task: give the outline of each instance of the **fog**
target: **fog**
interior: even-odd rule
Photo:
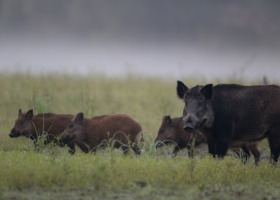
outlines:
[[[165,78],[180,78],[193,76],[209,79],[234,77],[246,79],[261,79],[265,76],[270,80],[280,80],[280,43],[278,38],[280,34],[279,16],[277,7],[280,8],[278,3],[273,6],[255,1],[248,3],[239,2],[235,3],[199,3],[191,2],[175,5],[178,1],[173,4],[159,1],[142,1],[146,3],[136,3],[136,1],[119,1],[119,4],[97,1],[88,2],[87,9],[84,9],[84,4],[73,1],[59,1],[61,4],[55,4],[56,1],[50,1],[43,13],[38,11],[41,5],[31,0],[24,4],[20,1],[0,1],[1,8],[0,33],[0,69],[1,73],[32,73],[36,74],[61,73],[85,75],[104,74],[108,76],[124,76],[128,75],[151,76],[159,76]],[[192,15],[187,12],[193,9]],[[65,11],[68,17],[62,16]],[[49,17],[51,12],[55,17]],[[169,14],[166,18],[164,11]],[[69,6],[65,8],[60,5]],[[244,6],[248,9],[242,10]],[[132,15],[131,20],[128,14]],[[96,11],[93,15],[92,10]]]

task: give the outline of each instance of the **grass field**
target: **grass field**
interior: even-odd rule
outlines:
[[[202,154],[196,153],[194,159],[187,158],[185,150],[174,158],[170,155],[171,149],[167,147],[155,151],[153,143],[163,115],[169,114],[173,117],[180,116],[182,112],[183,104],[176,96],[176,79],[147,78],[132,76],[117,78],[110,78],[100,75],[83,77],[79,76],[47,75],[35,76],[27,74],[23,75],[13,75],[1,74],[0,80],[0,199],[140,199],[258,199],[278,199],[280,195],[280,170],[279,165],[270,165],[268,160],[269,154],[268,144],[265,140],[258,145],[262,154],[260,165],[255,167],[253,158],[245,165],[231,153],[222,160],[212,159],[204,150]],[[109,148],[94,154],[85,154],[78,150],[74,156],[69,154],[67,148],[63,148],[50,144],[35,152],[33,142],[25,138],[15,138],[11,139],[8,135],[16,120],[19,108],[22,108],[24,112],[32,108],[35,113],[47,112],[75,114],[82,111],[88,117],[104,114],[123,113],[130,115],[142,125],[145,141],[142,145],[142,156],[131,154],[124,156],[121,151]],[[183,81],[190,86],[197,84],[205,84],[200,80],[186,77]],[[230,82],[250,84],[241,80],[229,78],[226,82]],[[217,79],[214,83],[223,82]]]

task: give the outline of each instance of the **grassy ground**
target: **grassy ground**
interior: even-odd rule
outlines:
[[[180,116],[182,112],[183,104],[176,96],[176,80],[172,79],[146,78],[132,76],[123,78],[110,78],[103,76],[95,76],[83,77],[48,75],[41,76],[26,75],[0,75],[0,191],[0,199],[125,199],[237,199],[277,199],[280,194],[280,167],[268,164],[269,151],[265,140],[259,146],[262,154],[260,166],[256,167],[252,158],[246,166],[237,158],[230,154],[222,160],[216,160],[208,156],[205,149],[196,154],[195,159],[189,159],[183,150],[175,159],[170,156],[171,149],[167,147],[160,150],[153,149],[153,143],[163,115]],[[35,113],[43,112],[66,113],[75,114],[81,111],[88,117],[101,114],[124,113],[128,114],[140,122],[144,130],[145,141],[142,145],[143,152],[141,156],[136,156],[132,154],[124,157],[121,151],[109,148],[94,155],[90,154],[85,154],[79,151],[73,156],[69,155],[66,148],[57,147],[51,144],[36,153],[32,142],[25,138],[9,139],[8,134],[14,124],[20,107],[25,111],[33,107]],[[187,77],[184,81],[190,86],[198,82]],[[235,82],[230,78],[227,82]],[[199,81],[200,85],[205,82]]]

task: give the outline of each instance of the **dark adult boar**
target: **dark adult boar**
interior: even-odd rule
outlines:
[[[232,84],[222,84],[214,86],[210,84],[203,86],[198,85],[189,89],[183,82],[177,81],[177,96],[185,101],[185,105],[183,113],[184,129],[189,130],[203,130],[207,138],[209,153],[215,156],[223,157],[226,153],[230,143],[239,143],[259,141],[266,137],[268,138],[271,154],[271,160],[277,162],[279,156],[280,150],[280,88],[274,85],[260,86],[244,86]]]
[[[24,136],[34,141],[35,146],[38,138],[44,135],[45,137],[45,145],[51,141],[58,142],[56,138],[60,135],[73,117],[73,115],[65,114],[57,114],[49,113],[33,115],[33,110],[29,110],[28,112],[24,113],[19,108],[18,117],[14,126],[11,131],[9,135],[12,139],[13,138],[21,136]],[[68,145],[70,149],[69,152],[73,154],[75,151],[74,143],[69,143]],[[78,144],[83,151],[87,151],[87,148],[81,144]]]
[[[182,117],[176,118],[172,118],[168,115],[163,117],[161,126],[159,128],[157,137],[155,141],[156,148],[163,146],[163,144],[175,144],[175,147],[173,153],[175,155],[177,154],[179,150],[187,148],[188,150],[188,156],[193,157],[191,150],[191,148],[193,140],[192,134],[190,132],[186,132],[183,128],[183,122]],[[199,133],[195,134],[194,133],[195,142],[194,146],[196,147],[204,143],[204,144],[207,143],[206,137]]]
[[[176,145],[172,154],[176,155],[178,151],[187,147],[189,156],[192,157],[192,152],[190,151],[193,140],[195,137],[195,147],[196,147],[202,144],[206,144],[207,140],[205,136],[200,132],[196,131],[193,135],[191,132],[184,130],[183,125],[183,117],[176,118],[172,118],[168,115],[163,117],[162,123],[158,131],[157,137],[155,141],[156,147],[160,147],[164,144],[168,144],[171,143]],[[231,143],[230,146],[233,152],[243,159],[246,163],[250,156],[250,151],[254,155],[255,163],[258,164],[260,157],[260,153],[257,148],[257,143],[249,143],[237,144]],[[240,153],[240,147],[244,151]]]
[[[75,142],[79,142],[84,144],[88,146],[91,151],[96,152],[96,151],[100,145],[108,144],[113,141],[113,148],[122,148],[124,153],[127,153],[130,146],[136,154],[140,155],[141,152],[137,144],[137,141],[139,134],[142,134],[142,129],[139,123],[127,115],[121,114],[107,115],[97,116],[89,119],[85,118],[83,113],[78,113],[71,121],[66,128],[62,134],[61,139],[64,143]]]

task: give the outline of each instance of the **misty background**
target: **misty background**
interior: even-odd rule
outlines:
[[[87,75],[92,74],[105,74],[109,76],[123,76],[131,74],[146,76],[154,76],[179,78],[192,76],[209,78],[207,79],[234,77],[248,79],[261,79],[265,75],[270,80],[280,80],[280,1],[272,0],[263,1],[259,0],[225,0],[221,1],[215,0],[208,1],[196,0],[186,1],[178,0],[49,0],[0,0],[0,73],[6,73],[14,72],[39,74],[46,73],[63,73]]]

